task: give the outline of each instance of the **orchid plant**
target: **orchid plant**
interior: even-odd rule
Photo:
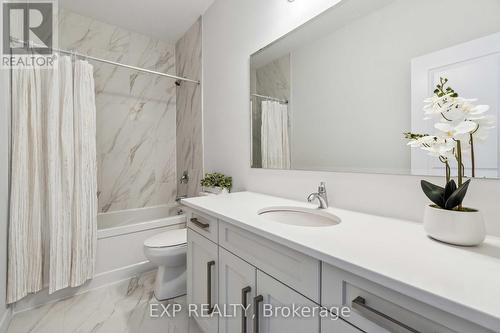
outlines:
[[[414,148],[420,148],[428,152],[432,156],[437,157],[445,165],[446,187],[441,187],[425,181],[421,182],[422,188],[427,197],[439,207],[449,210],[466,210],[461,206],[471,180],[464,182],[465,174],[465,157],[469,154],[472,178],[476,175],[476,166],[474,146],[478,141],[485,141],[488,135],[488,131],[495,127],[495,118],[486,114],[489,109],[489,105],[475,105],[476,99],[468,99],[460,97],[458,93],[448,85],[448,78],[440,78],[432,97],[425,99],[425,120],[437,120],[433,127],[437,130],[434,135],[414,133],[410,132],[404,133],[406,138],[410,140],[408,145]],[[455,159],[457,163],[457,184],[452,178],[450,165]]]

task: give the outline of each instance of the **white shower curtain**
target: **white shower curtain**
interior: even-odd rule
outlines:
[[[70,57],[59,57],[52,69],[26,68],[12,70],[12,162],[10,208],[8,281],[7,302],[12,303],[48,285],[50,293],[71,286],[78,286],[93,277],[96,250],[97,216],[96,133],[96,116],[93,71],[92,66],[84,61],[75,61],[73,66]]]
[[[290,147],[288,117],[288,108],[286,104],[282,104],[274,101],[262,101],[262,114],[261,143],[262,165],[263,168],[290,169]]]

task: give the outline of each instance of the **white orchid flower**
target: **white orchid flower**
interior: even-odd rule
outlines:
[[[479,100],[476,98],[470,98],[456,97],[457,102],[462,104],[467,103],[471,104]]]
[[[472,103],[478,100],[476,99],[467,99],[460,97],[451,97],[452,93],[439,97],[435,95],[423,101],[428,104],[424,107],[425,115],[425,120],[429,120],[438,117],[442,118],[447,121],[460,122],[467,119],[467,115],[475,115],[484,113],[489,110],[489,106],[485,105],[479,105],[477,106]]]
[[[409,141],[407,145],[408,145],[414,148],[418,147],[422,147],[426,145],[431,145],[435,144],[438,139],[436,136],[424,136],[417,139]]]
[[[472,103],[476,101],[476,99],[467,99],[459,97],[454,98],[454,103],[452,107],[448,108],[446,112],[441,113],[442,118],[447,121],[452,121],[458,123],[466,120],[468,115],[473,115],[482,113],[486,112],[489,108],[488,106],[484,106],[482,105],[476,106]]]
[[[435,135],[423,135],[411,132],[405,133],[405,137],[412,140],[407,144],[410,146],[420,148],[428,152],[429,155],[439,157],[440,161],[446,164],[447,171],[446,175],[448,181],[450,177],[450,161],[456,159],[458,166],[465,166],[464,155],[469,155],[470,161],[472,168],[472,177],[475,177],[475,165],[474,144],[476,140],[481,141],[486,140],[489,131],[496,126],[496,118],[485,114],[491,108],[487,105],[475,105],[476,99],[468,99],[461,97],[449,86],[447,86],[448,78],[440,78],[432,97],[423,100],[425,104],[424,108],[425,120],[437,120],[433,127],[437,130]],[[464,176],[464,168],[458,167],[458,178],[460,184]]]
[[[428,151],[428,152],[430,156],[439,157],[443,157],[447,159],[455,158],[454,157],[454,153],[455,143],[450,140],[438,140],[440,141],[436,141],[433,145],[426,147],[427,146],[422,147],[422,149]]]
[[[424,136],[415,140],[411,140],[408,144],[413,148],[420,148],[429,152],[429,155],[437,157],[443,157],[447,159],[454,157],[453,153],[455,144],[452,140],[447,140],[436,136],[432,136]]]
[[[448,94],[440,97],[434,94],[431,98],[424,99],[424,103],[428,103],[424,107],[424,111],[426,115],[437,115],[448,112],[454,107],[456,107],[457,103],[457,98],[450,96],[453,94]]]
[[[471,133],[477,129],[477,124],[471,121],[463,121],[454,126],[453,127],[453,123],[446,122],[440,122],[435,124],[434,126],[437,130],[441,132],[441,136],[446,139],[463,140],[467,139],[470,133]]]
[[[473,106],[472,109],[468,110],[463,110],[465,111],[470,115],[474,116],[475,115],[481,115],[489,111],[490,107],[491,106],[485,105],[476,105],[478,106]]]
[[[478,116],[473,116],[469,118],[469,122],[470,121],[476,124],[476,129],[472,132],[473,138],[484,142],[487,138],[490,130],[496,127],[496,117],[489,115],[476,115]]]

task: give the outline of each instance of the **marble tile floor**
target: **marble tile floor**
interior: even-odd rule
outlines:
[[[150,304],[158,303],[153,294],[155,272],[150,272],[139,277],[97,289],[69,298],[16,314],[13,318],[8,329],[7,333],[158,333],[198,333],[199,329],[193,321],[188,319],[187,311],[182,311],[173,318],[164,317],[160,318],[151,318],[150,313]],[[175,303],[179,304],[186,310],[186,296],[164,302],[162,304]]]

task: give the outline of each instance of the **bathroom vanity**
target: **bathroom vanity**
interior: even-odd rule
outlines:
[[[500,332],[500,239],[489,237],[480,248],[460,248],[436,242],[426,237],[420,224],[333,208],[322,211],[338,218],[337,223],[320,225],[290,224],[267,215],[258,215],[267,207],[294,207],[306,211],[316,209],[315,205],[249,192],[242,192],[227,195],[186,199],[181,202],[186,206],[188,221],[188,303],[209,305],[204,314],[210,314],[212,306],[221,309],[226,305],[235,304],[251,305],[245,317],[241,311],[230,317],[211,315],[195,318],[204,333],[321,332],[325,333],[386,332],[465,332],[469,333]],[[336,321],[318,316],[297,318],[263,317],[261,303],[276,306],[290,306],[294,304],[302,306],[331,308],[350,307],[352,311]]]

